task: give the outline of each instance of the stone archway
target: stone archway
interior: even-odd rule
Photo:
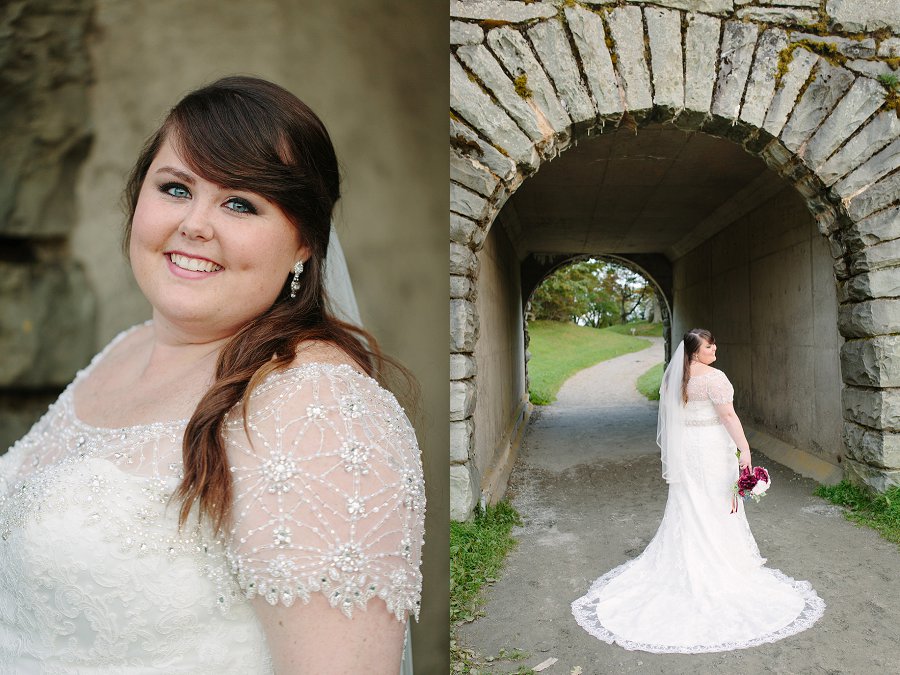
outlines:
[[[897,115],[900,89],[890,67],[900,44],[900,12],[838,0],[823,3],[798,0],[781,7],[729,0],[642,0],[551,3],[477,1],[451,2],[451,337],[451,497],[453,518],[466,518],[478,498],[480,479],[475,457],[473,417],[478,365],[474,356],[480,321],[474,300],[480,253],[492,224],[509,197],[543,164],[585,137],[623,126],[636,129],[660,123],[728,139],[761,158],[800,194],[830,248],[839,304],[837,326],[845,341],[840,350],[845,470],[848,475],[877,489],[900,482],[900,337],[900,208],[895,203],[900,183],[900,122]]]

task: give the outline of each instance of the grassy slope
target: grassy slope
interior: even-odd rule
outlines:
[[[648,341],[609,329],[596,329],[567,323],[544,321],[536,321],[529,324],[531,358],[529,362],[530,398],[533,403],[544,405],[551,403],[565,380],[579,371],[602,361],[624,354],[641,350],[648,346]]]
[[[659,390],[664,369],[664,363],[659,363],[651,368],[639,377],[636,383],[636,387],[639,392],[649,400],[659,400]]]

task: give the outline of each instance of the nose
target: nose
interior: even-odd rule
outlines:
[[[180,235],[188,239],[206,241],[212,239],[214,235],[214,229],[209,209],[202,204],[199,200],[195,199],[191,207],[184,216],[180,224],[179,231]]]

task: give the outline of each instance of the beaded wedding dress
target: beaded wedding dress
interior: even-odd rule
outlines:
[[[72,393],[91,367],[81,372],[33,428],[0,459],[0,673],[271,673],[273,665],[252,603],[299,605],[316,592],[349,617],[379,597],[400,620],[418,612],[421,585],[420,562],[425,504],[422,470],[414,432],[396,399],[374,381],[349,366],[312,363],[270,374],[251,395],[246,433],[238,407],[226,419],[225,437],[235,496],[233,525],[219,537],[198,522],[196,506],[182,532],[178,528],[178,503],[169,501],[182,476],[182,439],[187,419],[113,429],[95,427],[78,420]]]
[[[609,571],[594,582],[585,596],[571,604],[575,620],[589,633],[606,642],[614,642],[627,649],[663,653],[699,653],[740,649],[775,641],[807,629],[823,615],[825,605],[807,581],[798,581],[764,565],[740,502],[737,513],[731,513],[732,487],[738,476],[736,446],[720,422],[714,405],[732,402],[733,389],[725,374],[715,369],[688,382],[688,403],[683,409],[683,480],[671,481],[664,516],[656,534],[641,555]]]

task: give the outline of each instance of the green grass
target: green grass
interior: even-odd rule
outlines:
[[[473,522],[450,522],[450,608],[451,630],[451,659],[454,671],[467,673],[483,665],[475,652],[460,645],[454,635],[456,627],[461,623],[472,621],[479,615],[482,588],[496,580],[506,555],[517,544],[510,534],[513,526],[521,524],[520,516],[510,504],[501,502],[486,509],[484,513],[477,512]],[[508,654],[502,649],[497,657],[487,658],[487,662],[502,660],[518,660],[526,656],[517,649]]]
[[[545,405],[553,402],[562,384],[576,372],[600,362],[620,355],[641,350],[649,346],[647,341],[608,328],[600,330],[568,323],[547,321],[533,321],[528,326],[530,338],[529,350],[532,356],[528,363],[530,384],[529,391],[531,403]]]
[[[636,382],[636,387],[639,392],[649,400],[654,401],[659,399],[659,390],[664,370],[664,363],[659,363],[651,368],[640,376]]]
[[[603,329],[609,331],[625,335],[631,335],[631,330],[635,328],[635,336],[642,337],[662,337],[663,333],[663,323],[632,322],[627,324],[616,325]]]
[[[895,486],[882,493],[875,493],[844,480],[839,484],[831,486],[822,485],[815,490],[815,494],[833,503],[846,507],[845,516],[848,520],[871,527],[880,533],[887,540],[900,545],[900,486]]]

